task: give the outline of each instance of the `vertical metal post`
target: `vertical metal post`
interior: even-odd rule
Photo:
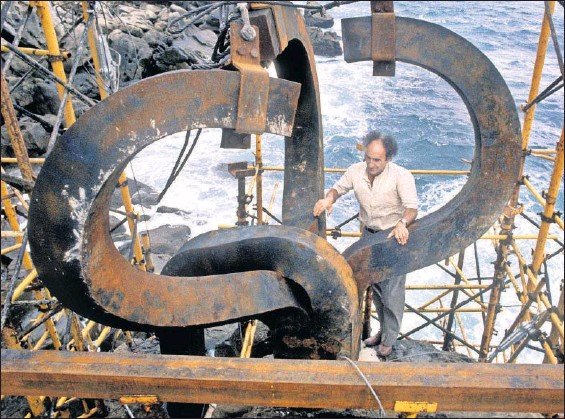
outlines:
[[[547,340],[551,350],[553,351],[553,349],[559,347],[562,355],[565,354],[565,339],[561,339],[561,343],[559,346],[559,331],[556,326],[552,324],[551,332]],[[564,311],[564,291],[562,288],[557,308],[558,314],[563,319]],[[546,353],[543,363],[551,363],[552,361],[551,357]]]
[[[58,41],[51,13],[51,8],[48,1],[30,1],[30,5],[36,6],[36,9],[41,22],[49,52],[54,55],[51,59],[51,64],[54,74],[66,83],[67,79],[65,73]],[[65,104],[65,109],[64,113],[65,125],[68,129],[76,120],[76,118],[71,99],[72,98],[68,97]],[[62,99],[65,92],[65,88],[56,82],[56,87],[60,98]]]
[[[463,267],[465,254],[465,250],[463,250],[459,253],[457,265],[459,269],[456,273],[454,281],[454,285],[458,286],[461,282],[461,276],[459,272]],[[451,333],[446,333],[444,339],[442,350],[444,351],[448,351],[452,344],[453,339]],[[452,311],[449,315],[447,321],[447,325],[444,327],[450,332],[452,332],[456,312]],[[459,291],[456,287],[453,291],[450,307],[452,309],[456,308],[458,297],[458,293]]]
[[[256,184],[256,195],[257,217],[257,225],[263,224],[263,195],[262,172],[263,161],[262,158],[262,135],[255,135],[256,143],[255,164],[257,169]]]
[[[91,53],[92,58],[95,71],[95,78],[97,85],[99,89],[101,99],[104,100],[108,95],[104,81],[101,75],[101,69],[99,53],[97,46],[97,38],[96,25],[94,24],[88,28],[88,42]],[[85,22],[88,21],[89,13],[89,8],[88,1],[81,1],[81,3],[83,14],[83,19]]]
[[[364,300],[363,321],[362,338],[363,340],[369,338],[371,335],[371,320],[372,302],[372,298],[373,294],[372,287],[368,287],[366,291]]]
[[[245,175],[237,175],[238,187],[238,199],[237,220],[236,225],[240,226],[243,225],[248,225],[249,223],[247,220],[247,212],[246,207],[247,201],[247,197],[245,185]]]
[[[23,137],[18,122],[11,98],[8,85],[3,70],[0,75],[1,79],[0,85],[1,87],[1,113],[6,123],[8,133],[23,179],[30,181],[35,177],[30,163],[29,158]]]

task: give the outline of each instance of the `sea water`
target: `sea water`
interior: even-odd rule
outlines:
[[[372,62],[346,64],[341,56],[333,58],[316,57],[323,121],[325,167],[344,168],[364,158],[355,146],[366,131],[376,129],[395,136],[400,146],[395,162],[409,169],[444,169],[467,170],[474,151],[473,129],[467,109],[457,93],[441,78],[423,69],[409,64],[397,63],[395,77],[372,77]],[[420,19],[442,25],[469,40],[493,62],[506,81],[517,106],[525,103],[528,97],[545,3],[541,2],[395,2],[395,14]],[[152,218],[140,227],[149,229],[166,224],[185,224],[190,226],[193,237],[222,225],[236,223],[237,181],[227,171],[227,163],[254,160],[253,150],[220,150],[220,130],[209,129],[204,131],[187,165],[160,204],[184,209],[185,215],[156,213],[156,206],[143,209]],[[185,133],[178,133],[156,143],[138,155],[129,170],[139,180],[161,191],[168,177],[183,143]],[[563,123],[563,89],[538,104],[529,146],[553,149],[559,138]],[[466,181],[466,176],[416,175],[416,182],[420,202],[419,217],[431,213],[444,205],[459,192]],[[498,342],[519,311],[519,304],[514,290],[510,288],[503,293],[493,344]],[[266,172],[264,176],[264,205],[280,218],[283,186],[283,173]],[[553,164],[545,159],[528,157],[525,172],[539,191],[547,189]],[[282,137],[267,134],[263,138],[263,165],[284,165],[284,146]],[[454,280],[435,265],[408,274],[408,284],[447,284]],[[359,205],[350,193],[338,201],[328,219],[328,228],[337,225],[356,213]],[[334,8],[331,13],[336,19],[333,29],[341,36],[341,18],[369,15],[368,1]],[[480,343],[483,327],[481,313],[462,313],[461,317],[466,337],[470,342]],[[482,240],[478,243],[480,275],[491,277],[496,256],[491,241]],[[553,301],[557,301],[563,279],[563,253],[549,260],[548,267]],[[542,89],[560,75],[556,53],[550,39],[541,85]],[[538,221],[542,208],[524,188],[520,200],[527,214]],[[407,291],[407,303],[416,307],[423,304],[438,293],[430,291]],[[463,272],[475,278],[477,270],[471,245],[467,250]],[[557,2],[554,17],[559,40],[563,49],[563,7]],[[442,332],[431,326],[411,336],[420,339],[441,340]],[[402,327],[403,332],[409,331],[424,321],[414,314],[406,314]],[[520,217],[516,217],[517,233],[537,233],[536,228]],[[540,362],[544,354],[526,349],[518,362]],[[328,239],[340,252],[354,242],[354,238]],[[519,242],[522,253],[529,259],[535,240]],[[338,179],[339,174],[327,174],[325,179],[326,190]],[[556,210],[563,211],[563,184],[561,186]],[[342,231],[358,231],[359,223],[351,222]],[[563,233],[553,225],[550,232],[563,238]],[[450,305],[450,294],[442,300],[444,307]],[[548,248],[550,252],[559,248],[550,241]],[[511,270],[518,272],[518,264],[514,262]],[[461,330],[457,326],[456,333],[461,337]],[[518,111],[522,122],[524,113]],[[549,333],[549,324],[543,329]]]

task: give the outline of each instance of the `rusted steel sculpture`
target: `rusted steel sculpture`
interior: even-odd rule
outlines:
[[[444,28],[423,21],[401,18],[357,18],[343,21],[345,54],[348,61],[376,59],[375,74],[390,74],[394,69],[391,58],[421,66],[444,77],[456,90],[469,108],[476,135],[475,157],[468,183],[448,205],[413,224],[409,245],[401,247],[384,232],[363,239],[346,250],[343,256],[324,240],[325,221],[313,218],[310,210],[323,193],[323,155],[320,107],[314,58],[302,16],[294,9],[272,6],[251,12],[251,21],[259,30],[259,40],[233,39],[235,71],[180,71],[147,79],[106,99],[81,117],[59,140],[40,173],[32,198],[29,233],[33,259],[42,280],[62,303],[80,314],[104,324],[134,330],[168,330],[172,327],[199,327],[261,317],[273,330],[277,356],[332,359],[341,354],[357,358],[360,338],[359,299],[370,282],[405,273],[445,258],[476,240],[491,225],[501,211],[516,180],[520,132],[515,105],[500,74],[483,54],[462,38]],[[216,127],[243,133],[268,132],[285,136],[285,182],[283,200],[283,226],[248,227],[207,233],[188,242],[166,266],[161,276],[134,269],[116,250],[109,233],[108,207],[118,176],[135,154],[156,140],[172,133],[203,127]],[[395,29],[394,46],[371,41],[379,34],[370,22],[384,20]],[[260,59],[274,60],[280,79],[268,79],[258,66]],[[244,79],[260,83],[260,105],[250,100],[252,93]],[[375,54],[372,48],[390,49]]]
[[[238,72],[221,70],[173,72],[147,79],[106,99],[81,117],[58,142],[44,165],[32,198],[30,238],[35,263],[43,281],[60,301],[73,310],[100,323],[132,330],[219,324],[253,317],[282,319],[281,312],[309,317],[317,327],[297,334],[295,324],[282,324],[280,338],[301,357],[305,347],[313,357],[333,358],[339,353],[356,356],[358,349],[358,296],[349,265],[325,240],[305,230],[324,231],[324,226],[312,218],[307,207],[322,194],[322,144],[318,94],[313,55],[303,21],[296,11],[278,8],[275,19],[278,28],[285,27],[286,41],[279,39],[276,61],[280,79],[266,79],[265,107],[254,107],[249,98],[249,86],[240,84],[246,71],[259,72],[250,58]],[[176,276],[156,275],[138,270],[119,254],[109,235],[109,202],[119,175],[134,155],[156,140],[176,132],[203,127],[232,129],[245,133],[261,131],[286,136],[287,181],[285,185],[283,218],[288,226],[216,232],[188,244],[190,251],[179,254],[167,269]],[[251,57],[257,53],[255,45],[236,47],[232,53]],[[214,266],[214,245],[221,251],[232,264]],[[283,261],[292,250],[294,254],[292,263]],[[182,262],[183,258],[196,264],[191,267]],[[196,249],[194,243],[204,243],[205,247]],[[258,259],[261,249],[270,250]]]
[[[442,208],[416,221],[410,228],[410,241],[404,246],[400,246],[393,240],[387,240],[387,231],[363,238],[345,250],[343,254],[351,266],[360,288],[388,277],[404,274],[444,259],[463,249],[478,239],[494,223],[508,201],[518,177],[521,137],[519,119],[514,101],[508,88],[499,72],[488,58],[464,38],[441,26],[416,19],[396,17],[395,60],[420,66],[438,75],[448,82],[460,96],[468,109],[475,132],[475,152],[469,179],[460,192]],[[368,61],[373,58],[372,51],[372,16],[342,20],[345,59],[349,62]]]

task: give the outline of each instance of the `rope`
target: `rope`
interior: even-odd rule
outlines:
[[[182,149],[173,168],[168,180],[167,181],[164,188],[157,198],[157,204],[161,201],[163,197],[169,188],[176,179],[184,167],[188,159],[192,153],[203,129],[198,129],[197,133],[189,150],[183,161],[179,164],[190,137],[190,130],[188,130],[185,139],[185,144]]]
[[[550,10],[548,1],[544,1],[545,13],[546,17],[547,17],[550,28],[551,34],[552,39],[558,62],[562,77],[565,77],[564,68],[563,57],[562,57],[556,32],[552,16]]]
[[[541,92],[529,103],[522,107],[522,111],[525,112],[530,108],[553,94],[554,93],[559,90],[564,86],[562,82],[559,86],[558,83],[564,79],[562,75],[561,75],[547,87]]]
[[[380,399],[363,372],[359,368],[356,363],[346,356],[342,354],[339,358],[344,359],[350,363],[354,368],[362,379],[370,391],[373,397],[377,401],[379,408],[378,412],[376,415],[377,418],[382,418],[386,417],[385,411],[380,400]]]
[[[23,53],[18,50],[15,46],[6,41],[4,45],[21,59],[29,65],[33,67],[51,80],[59,84],[72,93],[76,95],[76,97],[89,106],[93,106],[97,103],[76,89],[72,86],[66,83],[61,79],[53,74],[51,72],[40,65],[34,60],[29,58]]]

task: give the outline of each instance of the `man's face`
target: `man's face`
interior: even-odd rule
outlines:
[[[373,141],[366,147],[365,154],[365,161],[367,164],[367,171],[368,175],[373,176],[378,176],[385,169],[387,162],[386,155],[386,151],[383,146],[381,141]]]

